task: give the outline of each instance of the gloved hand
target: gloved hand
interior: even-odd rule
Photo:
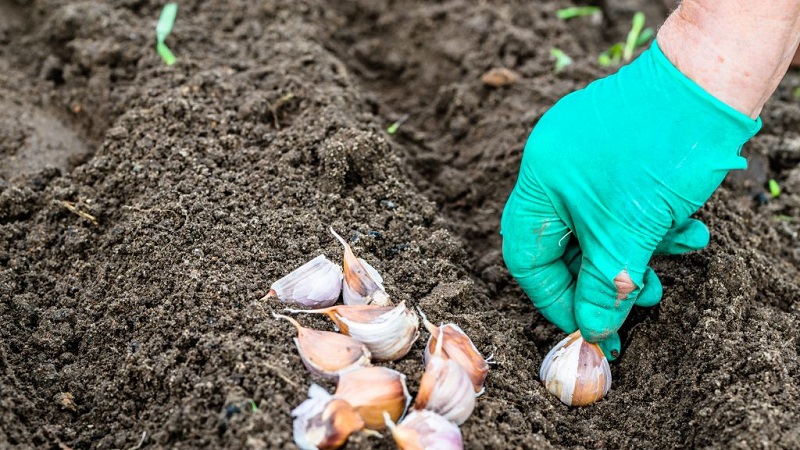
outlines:
[[[654,42],[649,50],[619,71],[561,99],[538,122],[526,144],[517,183],[505,207],[502,218],[503,256],[510,272],[546,318],[568,334],[579,328],[585,340],[599,342],[608,359],[614,359],[621,349],[617,332],[634,304],[651,307],[661,300],[662,283],[647,264],[654,253],[677,254],[706,247],[709,236],[706,226],[688,217],[708,199],[729,170],[746,168],[746,160],[739,155],[742,146],[762,125],[713,97],[675,68]]]

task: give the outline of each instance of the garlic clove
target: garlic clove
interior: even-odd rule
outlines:
[[[352,406],[344,400],[334,398],[320,386],[313,384],[309,389],[309,398],[302,403],[292,411],[291,415],[295,418],[293,422],[293,436],[295,442],[301,450],[332,449],[340,448],[345,443],[352,432],[364,429],[364,421]]]
[[[331,262],[323,255],[319,255],[282,278],[274,282],[266,298],[277,297],[281,302],[298,304],[308,307],[318,308],[333,305],[341,295],[343,275],[341,267]]]
[[[402,373],[383,367],[374,366],[352,370],[341,374],[339,378],[334,396],[348,402],[360,415],[369,429],[378,430],[384,429],[385,425],[383,414],[386,411],[393,420],[398,420],[405,412],[411,401],[411,397],[406,386],[406,377]]]
[[[365,345],[348,336],[333,332],[315,330],[301,326],[296,320],[290,317],[273,313],[274,318],[287,320],[297,328],[298,335],[294,340],[303,363],[310,372],[321,376],[336,377],[342,372],[353,368],[370,366],[371,354]]]
[[[401,423],[395,424],[386,414],[385,419],[387,426],[391,431],[396,444],[402,450],[425,450],[429,449],[446,450],[463,450],[463,442],[460,430],[456,425],[440,415],[428,410],[410,412]]]
[[[565,404],[571,406],[586,406],[603,398],[610,388],[612,380],[609,364],[598,344],[587,342],[582,338],[580,331],[576,331],[558,343],[545,357],[540,370],[540,378],[549,392],[556,396]]]
[[[331,226],[330,231],[337,238],[344,248],[344,272],[343,299],[345,304],[352,305],[358,305],[373,304],[381,306],[386,306],[393,305],[383,286],[383,280],[375,269],[362,259],[356,257],[351,248],[343,238],[334,231]]]
[[[471,414],[475,406],[476,398],[472,382],[466,370],[455,360],[447,357],[444,353],[442,344],[447,339],[443,336],[444,330],[440,328],[436,346],[430,355],[420,383],[419,390],[414,405],[415,410],[425,409],[436,412],[460,426]]]
[[[443,331],[443,349],[448,358],[455,360],[467,371],[473,384],[475,395],[480,396],[484,391],[484,385],[489,369],[489,363],[482,355],[471,340],[459,326],[451,323],[442,325],[438,327],[429,322],[424,314],[418,309],[419,313],[423,320],[423,324],[430,333],[430,337],[425,349],[424,360],[427,365],[431,351],[437,346],[437,336]]]
[[[285,311],[292,313],[323,314],[329,317],[334,323],[336,330],[344,334],[349,334],[349,329],[347,324],[341,320],[345,318],[350,322],[367,323],[396,308],[393,306],[357,305],[335,305],[330,307],[319,309],[304,310],[300,309],[286,309]]]
[[[406,307],[405,300],[396,306],[383,307],[370,305],[338,305],[328,308],[316,310],[287,310],[294,313],[318,313],[327,315],[332,320],[341,333],[348,335],[365,344],[370,351],[373,359],[381,361],[391,361],[399,359],[406,355],[419,335],[419,320],[415,312]]]

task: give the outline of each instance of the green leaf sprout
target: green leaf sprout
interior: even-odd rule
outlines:
[[[156,27],[156,39],[157,43],[156,47],[157,51],[167,65],[170,66],[174,64],[176,60],[174,55],[164,42],[172,30],[176,18],[178,5],[175,3],[166,3],[163,8]]]
[[[601,13],[601,8],[596,6],[585,6],[581,7],[569,7],[557,10],[556,15],[559,19],[566,20],[578,17],[590,16],[592,15]]]
[[[779,184],[778,183],[775,179],[770,179],[768,183],[769,190],[773,198],[775,198],[779,197],[781,193],[781,189]]]
[[[553,47],[550,51],[550,55],[555,59],[554,72],[558,73],[566,67],[572,64],[573,60],[565,53],[561,50],[557,48]]]
[[[630,61],[636,48],[643,30],[646,19],[645,14],[641,12],[638,12],[634,14],[632,21],[632,25],[627,37],[623,52],[623,57],[625,61]]]

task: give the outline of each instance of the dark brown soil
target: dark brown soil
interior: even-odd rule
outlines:
[[[623,37],[632,13],[643,8],[654,26],[666,16],[661,2],[608,1],[602,25],[584,19],[562,22],[552,15],[564,2],[474,2],[237,0],[229,2],[182,2],[169,44],[179,59],[174,67],[165,66],[154,50],[154,26],[162,4],[145,0],[25,1],[0,0],[0,448],[293,448],[289,411],[303,400],[310,382],[330,383],[308,376],[293,347],[291,326],[270,317],[282,305],[260,301],[271,282],[317,254],[340,258],[341,250],[326,229],[333,224],[384,276],[391,295],[419,306],[435,321],[455,321],[497,362],[474,414],[462,428],[468,448],[800,448],[800,243],[800,103],[790,95],[800,76],[792,72],[763,112],[764,130],[746,147],[752,169],[730,177],[699,215],[713,230],[708,250],[654,261],[666,288],[661,306],[636,312],[625,328],[626,352],[612,368],[615,383],[607,399],[589,408],[569,409],[550,396],[537,381],[538,364],[561,334],[538,315],[503,267],[498,230],[501,209],[515,179],[524,139],[540,116],[561,96],[611,71],[595,64],[596,54]],[[480,83],[480,75],[494,66],[514,69],[522,78],[509,88],[487,88]],[[407,374],[413,392],[421,375],[422,339],[407,358],[391,365]],[[549,51],[555,45],[576,59],[563,73],[553,74]],[[347,448],[394,448],[391,439],[355,436]],[[768,199],[764,186],[773,177],[784,187],[780,198]],[[384,129],[405,113],[410,117],[392,137]],[[303,322],[321,328],[329,324],[307,317]]]

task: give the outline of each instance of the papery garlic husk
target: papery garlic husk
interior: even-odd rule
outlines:
[[[348,335],[365,344],[370,351],[373,359],[383,361],[397,360],[406,355],[419,335],[419,320],[415,312],[406,307],[405,300],[396,306],[385,307],[369,305],[340,305],[318,310],[287,310],[294,313],[319,313],[327,315],[334,323],[341,333]]]
[[[549,392],[558,397],[560,401],[569,406],[586,406],[603,398],[610,388],[612,381],[610,367],[607,360],[598,344],[587,342],[582,338],[580,331],[576,331],[558,343],[546,356],[542,364],[539,376]]]
[[[412,398],[407,389],[405,375],[389,368],[375,366],[352,370],[341,374],[333,397],[345,400],[360,414],[368,429],[381,430],[385,428],[383,413],[387,412],[392,419],[396,421],[404,414]]]
[[[398,424],[393,423],[387,415],[385,419],[388,427],[391,431],[396,444],[402,450],[425,450],[429,449],[444,450],[463,450],[462,436],[459,427],[439,414],[426,410],[421,411],[412,411]]]
[[[475,406],[476,398],[471,380],[468,373],[458,362],[444,354],[441,343],[445,341],[443,334],[443,329],[440,329],[437,345],[429,356],[424,373],[420,381],[419,390],[414,403],[414,410],[425,409],[436,412],[460,426],[469,417]]]
[[[351,405],[344,400],[334,398],[320,386],[313,384],[309,389],[309,398],[302,403],[292,411],[291,415],[295,418],[293,422],[293,436],[295,442],[301,450],[320,450],[340,448],[345,443],[352,432],[362,430],[365,424],[362,418]]]
[[[302,326],[293,318],[273,313],[274,318],[285,319],[292,323],[298,331],[298,337],[294,338],[301,359],[308,370],[314,374],[331,377],[337,377],[340,372],[356,368],[370,366],[371,354],[365,345],[348,336],[333,332],[316,330]]]
[[[282,278],[273,283],[269,292],[265,298],[276,297],[282,302],[299,304],[307,307],[316,308],[326,307],[334,304],[338,299],[342,290],[343,273],[341,267],[328,260],[323,254],[309,261]]]
[[[437,345],[437,336],[442,332],[444,339],[442,347],[447,357],[456,361],[467,371],[473,384],[475,395],[480,396],[484,391],[484,385],[489,369],[489,362],[482,355],[471,340],[459,326],[452,323],[442,325],[438,327],[429,322],[423,313],[419,310],[424,325],[430,334],[424,355],[424,361],[426,365],[432,351]]]
[[[351,248],[343,238],[334,231],[331,226],[330,231],[340,242],[344,248],[344,269],[343,300],[345,304],[352,305],[363,305],[372,304],[380,306],[388,306],[393,304],[383,286],[383,279],[375,269],[364,260],[356,257]]]

